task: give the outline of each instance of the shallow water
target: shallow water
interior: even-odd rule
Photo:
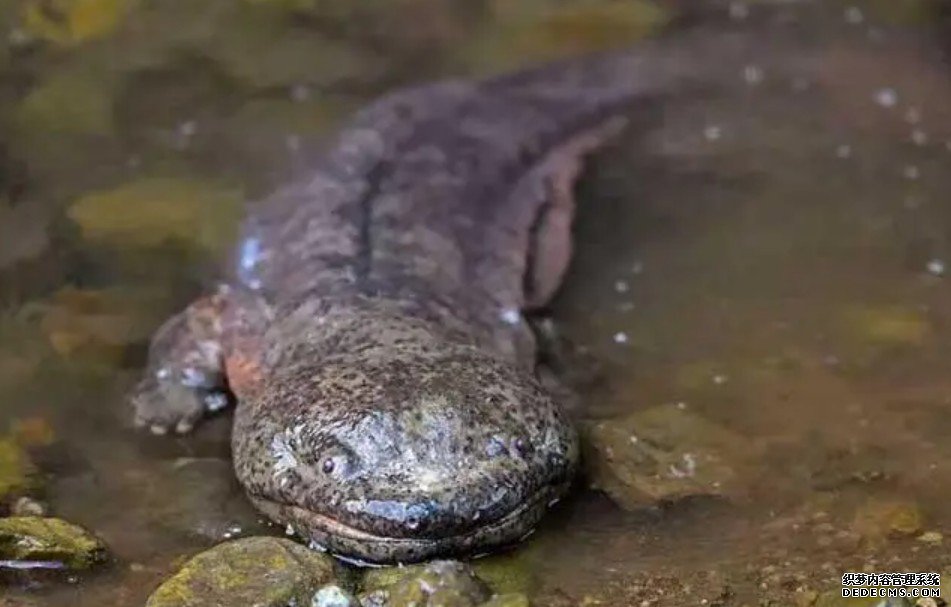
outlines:
[[[714,5],[669,33],[733,30],[763,33],[728,78],[705,90],[670,90],[642,105],[628,134],[595,156],[579,188],[576,258],[552,313],[557,328],[574,346],[584,418],[611,419],[671,402],[733,433],[743,460],[728,494],[624,511],[601,493],[581,487],[514,556],[535,572],[537,604],[554,604],[791,604],[799,592],[836,590],[843,570],[941,571],[950,566],[943,546],[918,539],[923,532],[951,533],[951,417],[951,206],[951,75],[942,44],[941,3],[851,3],[763,2]],[[501,3],[408,2],[398,10],[372,3],[359,10],[328,2],[323,12],[288,13],[291,2],[141,1],[115,17],[70,21],[69,11],[32,23],[10,2],[0,3],[9,45],[0,55],[0,132],[5,137],[0,178],[0,442],[26,445],[43,477],[38,492],[55,514],[90,528],[107,540],[117,560],[105,571],[47,584],[14,577],[4,592],[13,605],[138,605],[184,557],[228,537],[267,530],[240,495],[228,468],[227,418],[215,419],[187,438],[145,437],[130,430],[123,395],[142,367],[145,340],[161,320],[212,281],[243,203],[303,168],[321,140],[352,109],[395,84],[419,81],[443,74],[479,74],[551,56],[635,40],[675,17],[648,3]],[[891,530],[887,512],[895,509],[918,516],[914,529]],[[787,59],[802,55],[820,59],[798,68]],[[426,23],[425,34],[398,23]]]

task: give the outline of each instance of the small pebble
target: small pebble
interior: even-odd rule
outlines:
[[[354,607],[359,604],[355,598],[337,585],[327,585],[320,589],[312,598],[311,603],[311,607]]]
[[[926,270],[931,274],[937,276],[942,276],[945,272],[945,264],[942,260],[938,259],[931,259],[926,265]]]
[[[861,24],[864,20],[864,16],[860,8],[854,6],[850,6],[845,10],[844,17],[847,23],[854,25]]]
[[[722,135],[722,129],[718,126],[712,125],[704,128],[704,137],[709,141],[715,141],[720,139]]]
[[[841,144],[836,149],[836,157],[842,159],[847,159],[851,157],[852,153],[852,149],[850,145],[846,144]]]
[[[45,516],[48,511],[46,506],[42,503],[29,497],[23,496],[15,500],[11,508],[11,514],[14,516],[33,516],[38,517]]]
[[[909,165],[904,168],[902,173],[905,178],[911,180],[917,180],[920,176],[920,171],[917,166]]]
[[[628,343],[628,337],[626,333],[622,332],[616,332],[613,337],[614,342],[618,344],[624,344]]]
[[[764,77],[763,69],[754,65],[749,65],[744,68],[743,75],[744,80],[750,85],[756,85],[762,82]]]
[[[729,6],[729,17],[735,20],[742,20],[748,17],[749,13],[749,9],[745,2],[732,2]]]
[[[881,106],[887,108],[892,108],[897,104],[898,100],[897,92],[891,88],[884,88],[877,91],[874,95],[874,100]]]
[[[629,290],[629,285],[626,281],[622,280],[617,280],[614,284],[614,288],[616,292],[621,293],[627,293]]]
[[[928,136],[923,130],[919,129],[912,130],[911,139],[915,144],[919,146],[923,146],[927,144],[928,140]]]
[[[290,96],[292,100],[298,103],[308,101],[311,97],[311,90],[307,85],[301,84],[296,84],[291,87],[290,92]]]
[[[937,531],[927,531],[918,536],[917,540],[924,543],[933,544],[938,544],[942,543],[943,539],[943,534]]]

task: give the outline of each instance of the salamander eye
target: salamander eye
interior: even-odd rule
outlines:
[[[318,464],[320,471],[325,475],[340,479],[346,478],[355,472],[357,468],[357,462],[356,458],[346,451],[335,450],[323,456],[320,460]]]

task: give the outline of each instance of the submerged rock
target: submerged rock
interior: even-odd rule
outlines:
[[[60,519],[25,516],[4,518],[0,519],[0,560],[47,562],[57,564],[63,568],[75,570],[87,569],[106,560],[108,551],[102,541],[84,529]]]
[[[315,594],[311,601],[310,607],[361,607],[359,601],[351,594],[339,586],[334,584],[330,584],[323,587]]]
[[[550,0],[532,0],[524,2],[491,2],[493,27],[485,29],[489,34],[477,40],[475,48],[466,52],[467,56],[483,64],[482,68],[493,71],[508,67],[513,63],[524,63],[607,49],[630,44],[659,29],[670,20],[670,16],[660,3],[643,0],[631,0],[624,2],[593,0],[586,2],[558,2]]]
[[[592,485],[609,495],[621,507],[633,509],[694,496],[708,495],[726,495],[734,488],[744,442],[740,436],[679,406],[671,404],[651,408],[616,420],[588,424],[583,430],[586,452],[585,460]]]
[[[113,80],[107,73],[83,66],[68,66],[54,72],[29,92],[20,103],[16,111],[16,124],[26,139],[42,135],[90,135],[109,136],[113,131]]]
[[[102,244],[121,247],[154,247],[170,241],[178,242],[205,250],[217,251],[232,241],[242,209],[242,195],[240,190],[217,184],[188,179],[146,178],[127,183],[110,190],[90,193],[76,201],[68,211],[69,217],[77,223],[84,237]]]
[[[251,537],[224,543],[193,557],[174,575],[162,584],[148,599],[146,607],[201,607],[251,605],[258,607],[285,607],[289,604],[308,605],[318,588],[334,581],[336,574],[335,565],[331,558],[286,539],[267,537]]]
[[[61,356],[96,363],[115,364],[121,362],[129,346],[146,343],[154,329],[162,321],[162,312],[170,307],[167,293],[146,289],[139,290],[117,289],[89,290],[67,287],[57,292],[48,302],[36,305],[42,312],[41,326],[53,350]]]
[[[388,568],[369,572],[364,579],[362,601],[365,606],[384,607],[476,607],[490,598],[491,592],[488,586],[478,578],[468,565],[455,561],[434,561],[426,564],[403,567]]]
[[[104,36],[115,30],[125,16],[138,0],[24,0],[22,10],[22,20],[25,31],[36,37],[63,45],[69,45]]]
[[[879,541],[889,537],[908,537],[917,535],[922,531],[924,518],[918,505],[912,501],[897,499],[871,499],[857,511],[853,525],[854,530],[867,540],[872,541]]]
[[[518,593],[510,593],[508,594],[497,595],[481,606],[482,607],[529,607],[530,604],[528,599],[524,594]]]
[[[0,504],[8,501],[33,487],[36,471],[35,467],[22,445],[13,438],[0,436]]]
[[[913,607],[913,603],[907,599],[903,598],[843,598],[840,591],[832,591],[821,594],[815,602],[813,607]]]
[[[538,581],[529,561],[525,556],[524,551],[514,551],[478,559],[470,564],[476,575],[487,584],[493,593],[498,595],[517,594],[525,594],[530,595],[535,589]]]

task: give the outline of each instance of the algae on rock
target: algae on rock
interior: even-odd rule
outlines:
[[[49,518],[24,516],[0,518],[0,559],[19,561],[50,561],[61,563],[65,568],[75,570],[87,569],[106,560],[107,556],[107,549],[102,541],[82,528],[57,518]]]
[[[242,209],[242,194],[239,189],[198,180],[155,177],[133,181],[105,191],[92,192],[80,198],[70,207],[68,214],[87,239],[109,245],[133,248],[158,246],[170,240],[213,252],[221,250],[233,239]]]
[[[198,607],[252,605],[260,607],[284,607],[292,602],[298,605],[308,605],[315,592],[323,586],[334,581],[336,576],[335,564],[331,558],[286,539],[270,537],[251,537],[227,542],[194,556],[175,574],[156,589],[147,601],[146,607]]]

